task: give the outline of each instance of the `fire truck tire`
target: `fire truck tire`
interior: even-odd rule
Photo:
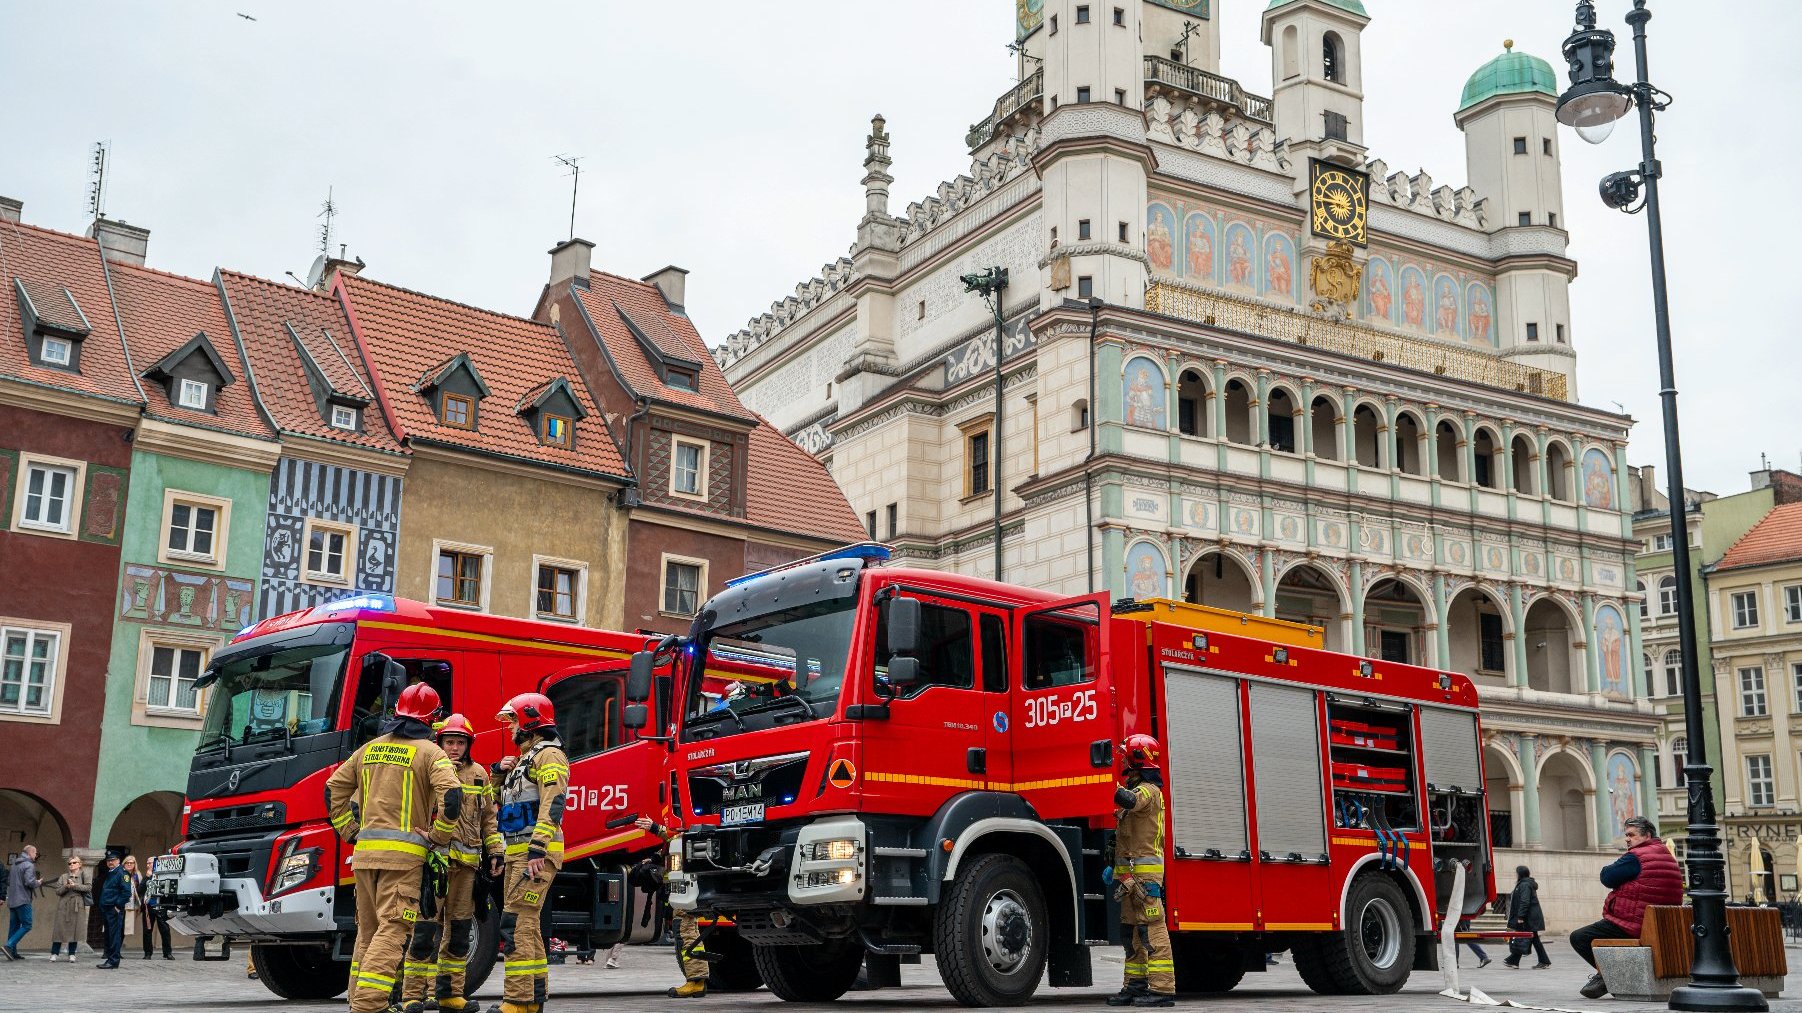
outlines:
[[[1406,983],[1414,962],[1415,932],[1410,906],[1400,887],[1382,875],[1363,875],[1351,882],[1343,923],[1347,930],[1295,944],[1293,953],[1298,970],[1311,989],[1322,994],[1392,994]]]
[[[756,990],[764,984],[752,946],[732,929],[715,930],[706,943],[706,949],[721,954],[721,959],[710,963],[708,974],[709,990],[721,992],[747,992]]]
[[[865,948],[855,940],[837,940],[832,942],[794,946],[753,946],[755,966],[763,981],[778,998],[791,1002],[834,1002],[852,987],[862,966]]]
[[[1229,992],[1239,984],[1245,974],[1244,955],[1236,946],[1224,945],[1203,939],[1185,938],[1180,934],[1172,939],[1177,992],[1181,993],[1202,994],[1215,994]]]
[[[324,946],[288,945],[252,945],[250,957],[264,986],[279,997],[293,1001],[325,1001],[343,995],[347,987],[349,967],[348,961],[334,961],[330,949]]]
[[[1030,1001],[1044,973],[1049,940],[1049,918],[1041,889],[1026,864],[1009,854],[987,854],[961,869],[955,882],[946,889],[934,914],[934,951],[943,982],[960,1004],[976,1007],[1018,1006]]]
[[[500,943],[499,932],[500,913],[497,907],[491,905],[483,918],[476,921],[473,927],[473,936],[465,973],[465,994],[472,994],[486,982],[497,964]]]

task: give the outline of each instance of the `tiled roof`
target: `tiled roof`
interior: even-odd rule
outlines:
[[[1802,503],[1791,503],[1777,506],[1728,549],[1716,569],[1723,570],[1781,562],[1802,560]]]
[[[334,296],[230,271],[219,272],[234,321],[253,367],[257,394],[281,431],[374,450],[397,451],[401,449],[378,406],[342,307]],[[336,392],[371,401],[362,411],[363,432],[353,432],[329,426],[318,409],[302,363],[302,346]]]
[[[747,521],[758,526],[846,543],[864,540],[868,535],[840,489],[819,460],[799,448],[761,416],[751,433],[747,465]]]
[[[214,412],[183,408],[171,403],[163,386],[148,382],[143,385],[147,401],[147,414],[157,418],[247,436],[272,439],[275,435],[258,411],[216,287],[207,282],[131,265],[108,264],[124,332],[136,367],[142,372],[203,333],[234,378],[217,392]]]
[[[634,395],[751,421],[755,416],[738,401],[688,316],[670,309],[660,290],[653,284],[595,271],[587,288],[573,289],[588,318],[593,321],[607,353],[623,380]],[[696,391],[689,391],[665,385],[647,354],[622,317],[623,310],[654,345],[668,353],[700,365]]]
[[[82,310],[77,306],[69,292],[61,286],[47,286],[40,281],[28,278],[18,278],[14,280],[18,289],[23,290],[33,312],[40,322],[70,334],[86,336],[92,329]]]
[[[132,373],[116,323],[98,246],[95,241],[0,219],[0,365],[0,376],[141,405],[144,399]],[[31,293],[67,291],[81,308],[91,331],[81,342],[80,373],[31,365],[14,280],[23,280]]]
[[[542,445],[526,420],[511,410],[527,392],[552,378],[577,376],[576,366],[555,329],[546,324],[484,310],[354,276],[339,274],[337,284],[346,293],[348,306],[402,430],[409,439],[425,439],[491,453],[616,476],[627,475],[617,447],[599,418],[577,423],[574,450]],[[478,431],[440,425],[432,403],[407,388],[413,381],[460,353],[466,354],[492,392],[477,409]],[[598,415],[590,394],[580,383],[570,385],[585,413]]]

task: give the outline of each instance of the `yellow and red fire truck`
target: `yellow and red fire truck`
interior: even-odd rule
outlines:
[[[1051,986],[1091,985],[1090,946],[1118,940],[1117,911],[1103,873],[1110,866],[1119,741],[1145,731],[1164,743],[1169,818],[1164,889],[1180,990],[1225,992],[1274,951],[1289,950],[1306,982],[1319,993],[1390,993],[1437,959],[1428,937],[1445,920],[1477,914],[1494,896],[1475,686],[1463,675],[1327,652],[1319,628],[1166,601],[1110,602],[1104,594],[1067,598],[978,578],[888,565],[884,547],[866,543],[737,580],[701,608],[690,637],[635,655],[625,687],[627,727],[649,723],[654,668],[675,658],[680,706],[669,745],[671,799],[685,827],[669,853],[670,900],[679,909],[734,918],[766,984],[785,1001],[830,1001],[850,988],[867,956],[871,979],[890,979],[911,956],[931,952],[952,995],[969,1006],[1023,1004],[1048,970]],[[1463,892],[1448,896],[1461,865]]]

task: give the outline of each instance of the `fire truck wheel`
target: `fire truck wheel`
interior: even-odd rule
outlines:
[[[708,976],[709,990],[723,992],[748,992],[760,988],[764,983],[751,945],[734,931],[729,929],[719,929],[706,942],[706,949],[721,954],[721,959],[709,964]]]
[[[980,1007],[1016,1006],[1028,1002],[1043,976],[1048,946],[1049,920],[1041,890],[1026,864],[1008,854],[987,854],[968,864],[943,895],[934,915],[934,950],[943,981],[954,997],[964,1005]]]
[[[252,945],[251,960],[257,970],[259,980],[271,991],[280,997],[294,1001],[320,1001],[334,999],[346,992],[349,966],[347,961],[334,961],[328,948],[321,946],[293,945]]]
[[[472,938],[465,975],[465,994],[472,994],[486,982],[498,962],[500,912],[496,906],[490,906],[485,916],[475,921],[472,930]]]
[[[1180,933],[1172,938],[1177,992],[1182,993],[1217,994],[1230,991],[1238,985],[1245,974],[1244,955],[1237,947],[1189,937]]]
[[[851,988],[863,963],[864,947],[855,940],[838,940],[833,942],[795,946],[753,946],[755,965],[764,982],[777,997],[790,1002],[830,1002],[838,999]]]
[[[1354,880],[1349,891],[1344,919],[1345,931],[1295,945],[1294,958],[1303,978],[1314,991],[1324,994],[1389,994],[1398,991],[1408,978],[1414,961],[1415,937],[1411,909],[1400,887],[1384,876],[1366,874]]]

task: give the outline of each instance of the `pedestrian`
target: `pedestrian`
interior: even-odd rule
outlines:
[[[173,960],[171,936],[167,912],[158,903],[152,892],[152,881],[147,869],[136,874],[135,880],[139,903],[138,910],[142,917],[143,949],[143,959],[148,960],[152,958],[155,948],[155,940],[160,935],[163,957],[167,960]],[[128,871],[135,868],[135,859],[127,857]]]
[[[1518,969],[1522,958],[1529,952],[1535,952],[1538,958],[1534,969],[1545,969],[1551,966],[1547,953],[1539,934],[1545,927],[1543,912],[1537,896],[1537,884],[1526,865],[1516,867],[1517,882],[1510,895],[1507,926],[1511,931],[1532,933],[1530,938],[1521,937],[1511,938],[1509,944],[1509,955],[1503,963],[1511,969]]]
[[[1487,956],[1486,952],[1476,940],[1461,941],[1457,945],[1467,947],[1478,960],[1478,969],[1485,967],[1492,962]],[[1470,931],[1471,927],[1471,919],[1462,919],[1457,923],[1455,931],[1459,933]]]
[[[676,933],[675,948],[678,967],[684,978],[684,984],[667,989],[666,996],[673,998],[703,998],[706,994],[709,981],[709,965],[702,943],[699,921],[693,911],[677,911],[676,915]],[[679,833],[678,829],[657,823],[648,817],[640,816],[634,824],[639,830],[655,834],[667,843]],[[617,967],[616,954],[610,954],[607,967]]]
[[[1122,991],[1106,999],[1109,1006],[1166,1007],[1175,1005],[1174,959],[1162,902],[1165,840],[1165,805],[1157,739],[1146,733],[1130,734],[1122,745],[1126,777],[1113,794],[1117,808],[1116,855],[1112,872],[1126,944],[1125,973]]]
[[[551,700],[538,693],[524,693],[511,698],[496,716],[509,729],[520,756],[501,785],[498,824],[505,842],[504,900],[500,928],[504,965],[504,996],[501,1013],[537,1013],[547,999],[548,967],[540,914],[558,870],[563,864],[564,842],[561,826],[569,781],[569,762],[561,744]]]
[[[59,877],[54,887],[57,898],[52,925],[52,961],[58,960],[65,940],[68,946],[68,960],[73,964],[80,940],[85,934],[89,908],[92,904],[92,883],[79,856],[72,856],[68,859],[66,872]]]
[[[325,783],[329,822],[344,841],[356,843],[352,857],[357,931],[350,969],[349,1009],[363,1013],[388,1010],[412,926],[422,918],[422,889],[430,848],[448,846],[463,806],[463,789],[448,758],[432,740],[431,720],[437,716],[441,699],[429,684],[419,683],[402,690],[392,715],[381,723],[378,734],[337,768]]]
[[[131,898],[131,888],[122,865],[120,852],[108,850],[105,860],[105,870],[98,888],[97,902],[103,916],[105,940],[102,963],[95,965],[97,969],[117,969],[120,961],[125,927],[125,910]]]
[[[626,944],[623,940],[612,945],[608,952],[604,965],[606,969],[617,969],[620,967],[619,958],[623,952]]]
[[[22,959],[16,947],[33,928],[35,894],[43,884],[35,864],[39,852],[35,845],[27,844],[13,861],[8,874],[6,901],[8,909],[8,932],[0,951],[9,961]]]
[[[1572,949],[1592,968],[1596,966],[1592,948],[1596,940],[1639,938],[1646,908],[1653,905],[1676,905],[1682,902],[1683,880],[1681,871],[1674,858],[1658,837],[1655,826],[1645,817],[1633,816],[1624,821],[1621,832],[1626,844],[1626,853],[1602,870],[1599,878],[1610,891],[1604,902],[1602,919],[1571,932],[1569,939]],[[1585,998],[1595,999],[1606,995],[1608,990],[1601,974],[1597,971],[1579,991]]]

